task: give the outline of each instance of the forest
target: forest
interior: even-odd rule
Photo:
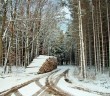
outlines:
[[[58,12],[56,12],[60,9],[58,9],[59,5],[55,5],[51,3],[53,2],[46,0],[32,0],[34,1],[28,0],[1,0],[0,5],[0,49],[0,65],[4,67],[4,74],[8,65],[9,67],[10,65],[10,70],[8,71],[11,71],[11,66],[15,65],[18,66],[25,66],[25,67],[30,64],[30,63],[33,59],[34,58],[40,54],[50,55],[52,54],[53,56],[52,51],[50,54],[50,48],[53,52],[58,45],[58,49],[61,45],[60,45],[63,41],[63,34],[61,30],[59,28],[57,24],[59,22],[64,19],[64,16]]]
[[[95,72],[97,75],[97,72],[103,73],[107,70],[109,70],[109,76],[110,74],[110,6],[110,1],[108,0],[73,0],[75,1],[70,0],[70,6],[72,14],[73,19],[72,22],[69,27],[70,32],[74,42],[71,42],[76,46],[74,47],[75,53],[75,62],[76,66],[78,63],[79,65],[81,68],[81,70],[84,78],[85,77],[86,79],[86,68],[87,66],[91,68],[91,66],[95,66]]]
[[[10,72],[11,70],[11,66],[15,65],[18,66],[25,66],[25,67],[30,64],[30,63],[33,59],[34,58],[40,54],[50,55],[54,55],[57,56],[61,54],[67,54],[64,56],[69,59],[70,63],[74,65],[80,66],[81,70],[81,74],[83,74],[83,77],[86,78],[86,67],[90,67],[94,65],[96,73],[99,72],[103,73],[107,70],[109,70],[110,71],[110,9],[110,1],[108,0],[102,1],[104,0],[69,0],[65,1],[61,0],[55,1],[58,3],[51,3],[54,1],[50,0],[1,0],[0,3],[0,65],[4,67],[4,74],[6,70],[6,66],[10,66]],[[65,14],[67,13],[59,11],[62,7],[68,7],[71,13],[71,20],[69,20],[65,19]],[[66,22],[69,22],[67,26],[68,26],[66,32],[64,33],[60,28],[61,24]],[[110,76],[110,72],[109,73]]]
[[[41,54],[50,55],[54,55],[56,56],[60,54],[65,54],[69,57],[71,64],[75,65],[80,66],[83,77],[86,77],[86,67],[96,66],[95,67],[96,74],[98,72],[104,73],[107,69],[110,70],[110,66],[109,68],[110,62],[110,27],[110,19],[110,12],[109,7],[110,1],[104,0],[106,1],[96,0],[79,0],[71,1],[73,0],[68,0],[68,2],[63,1],[59,1],[58,4],[52,4],[52,1],[46,0],[32,0],[34,1],[26,0],[28,1],[22,0],[1,0],[0,15],[0,31],[0,62],[1,66],[4,66],[4,73],[6,69],[6,66],[10,66],[10,67],[14,65],[19,66],[25,66],[29,65],[33,58],[37,55]],[[63,16],[67,13],[62,14],[60,11],[58,11],[61,7],[65,7],[65,6],[69,8],[71,13],[71,21],[69,22],[67,32],[63,33],[63,32],[58,25],[58,23],[66,22],[66,20]]]

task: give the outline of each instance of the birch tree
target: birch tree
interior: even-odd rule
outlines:
[[[80,61],[81,65],[81,76],[83,76],[83,78],[86,78],[86,70],[85,57],[84,44],[83,32],[82,21],[82,12],[81,5],[81,1],[79,0],[78,4],[79,2],[79,7],[78,5],[79,9],[78,7],[79,13],[79,29],[80,43],[80,60],[81,62]]]
[[[3,54],[3,45],[2,36],[5,30],[6,23],[7,15],[6,17],[7,13],[7,10],[8,0],[5,2],[4,0],[3,5],[3,12],[2,23],[2,27],[0,33],[0,64],[4,62],[2,62]]]
[[[81,8],[78,6],[80,6],[78,2],[77,4],[77,0],[69,0],[70,2],[70,7],[72,11],[71,11],[73,19],[71,24],[72,24],[71,30],[73,39],[74,39],[78,42],[74,42],[78,45],[77,46],[75,49],[76,52],[75,57],[76,58],[78,58],[74,60],[78,61],[79,59],[80,63],[83,59],[83,51],[79,50],[83,44],[84,42],[84,47],[85,63],[86,67],[85,68],[88,68],[87,66],[94,66],[95,68],[95,74],[96,76],[97,72],[103,73],[106,71],[104,71],[109,64],[109,45],[109,22],[110,24],[109,17],[109,6],[108,6],[110,3],[108,0],[107,1],[95,0],[90,0],[90,2],[87,0],[81,0]],[[78,33],[77,30],[78,30],[77,26],[79,26],[79,32],[81,35],[81,28],[83,31],[82,30],[83,36],[83,42],[81,46],[81,37],[78,38],[78,35],[75,35]],[[85,11],[86,14],[79,16],[80,10],[78,9],[81,9],[81,13],[83,13]],[[81,71],[84,70],[84,67],[83,67]],[[80,44],[78,43],[79,41],[80,43]],[[82,63],[81,65],[83,66]],[[78,20],[77,18],[78,16]],[[82,20],[82,24],[81,22]],[[92,45],[93,43],[93,47]],[[77,22],[78,21],[80,22]],[[77,25],[78,24],[80,25]],[[75,47],[75,44],[74,45]],[[94,50],[91,50],[92,49]],[[76,55],[77,54],[79,55]],[[89,67],[90,68],[92,67]]]

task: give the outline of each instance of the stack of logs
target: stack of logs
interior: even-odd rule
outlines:
[[[38,73],[40,74],[44,73],[49,72],[57,68],[57,63],[58,65],[57,58],[55,57],[50,57],[47,59],[46,60],[39,70]]]

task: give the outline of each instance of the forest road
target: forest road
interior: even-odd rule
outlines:
[[[60,68],[59,70],[57,69],[53,71],[44,75],[42,74],[40,74],[42,75],[29,81],[25,82],[22,84],[15,86],[10,89],[6,90],[5,91],[0,93],[0,96],[24,96],[24,94],[22,94],[19,90],[23,88],[23,87],[27,87],[31,84],[33,83],[36,85],[33,85],[40,88],[34,92],[35,93],[30,96],[74,96],[70,94],[65,92],[57,86],[57,84],[59,81],[63,76],[65,77],[68,72],[69,69],[61,70]],[[26,92],[25,88],[24,91]]]

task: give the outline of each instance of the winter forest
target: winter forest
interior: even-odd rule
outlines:
[[[110,96],[110,0],[0,0],[0,86],[4,86],[0,88],[0,96]],[[45,60],[45,66],[38,70],[46,70],[43,74],[37,74],[37,69],[41,62],[43,63]],[[57,69],[51,70],[51,68],[53,67]],[[57,61],[57,67],[54,65]],[[46,71],[50,70],[51,72]],[[28,86],[30,83],[30,87]]]

